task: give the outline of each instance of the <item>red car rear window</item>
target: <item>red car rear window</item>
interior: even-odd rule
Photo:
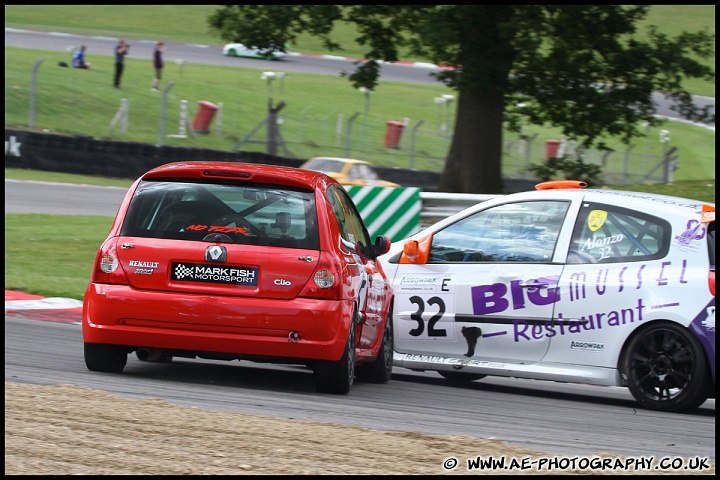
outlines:
[[[284,186],[270,185],[219,183],[203,183],[180,181],[142,181],[135,192],[121,230],[121,235],[151,238],[162,238],[201,241],[209,236],[221,235],[221,241],[236,243],[308,249],[319,249],[318,226],[314,192],[288,188]]]

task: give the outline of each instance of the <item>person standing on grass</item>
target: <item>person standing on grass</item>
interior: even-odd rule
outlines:
[[[152,91],[159,91],[159,83],[161,79],[162,74],[162,70],[164,65],[162,56],[165,50],[164,42],[158,42],[154,48],[153,57],[153,61],[155,74],[153,82]]]
[[[115,68],[114,83],[114,87],[119,89],[121,77],[124,69],[124,57],[128,54],[129,47],[126,43],[125,40],[121,39],[118,44],[115,48]]]

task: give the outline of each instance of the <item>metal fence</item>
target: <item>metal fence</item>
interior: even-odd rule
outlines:
[[[108,91],[108,79],[94,77],[87,71],[68,73],[74,69],[49,68],[38,74],[41,59],[32,68],[29,95],[14,97],[11,86],[6,85],[6,126],[13,126],[9,112],[27,109],[27,127],[102,138],[127,139],[149,143],[238,151],[263,152],[295,159],[305,159],[315,156],[332,156],[365,159],[377,165],[442,172],[453,133],[452,125],[440,119],[381,118],[358,112],[292,115],[283,110],[282,102],[269,108],[248,110],[231,101],[212,104],[214,110],[209,115],[211,126],[203,133],[195,132],[193,125],[205,101],[180,98],[173,94],[171,82],[160,93],[145,89],[114,91],[110,94],[87,94]],[[610,185],[638,184],[648,182],[670,182],[677,165],[677,149],[666,149],[660,153],[651,153],[647,148],[625,147],[621,150],[579,150],[570,142],[548,144],[548,140],[534,135],[520,137],[506,132],[503,151],[503,177],[537,181],[529,168],[534,164],[540,164],[550,156],[581,156],[584,162],[601,166],[603,183]],[[58,75],[69,78],[62,98],[52,98],[43,91],[43,80]],[[87,109],[99,109],[117,112],[104,125],[89,124],[82,113]],[[76,111],[72,116],[58,116],[58,112]]]
[[[376,164],[436,171],[442,171],[447,153],[452,139],[452,132],[445,133],[427,126],[424,120],[403,123],[373,119],[366,122],[362,115],[356,113],[348,118],[338,115],[337,119],[300,117],[278,115],[280,138],[264,138],[257,142],[263,146],[277,142],[279,153],[292,158],[308,158],[322,151],[324,156],[370,159]],[[639,184],[649,182],[672,182],[672,175],[678,164],[678,151],[673,147],[660,154],[637,151],[634,145],[621,150],[609,150],[581,149],[565,139],[556,141],[541,139],[536,135],[523,138],[507,133],[503,145],[503,177],[527,180],[538,180],[529,168],[535,164],[540,164],[551,156],[581,158],[586,163],[601,166],[603,182],[608,185]],[[310,139],[304,131],[308,123],[323,124],[322,137]],[[390,147],[392,131],[399,126],[393,124],[402,123],[401,133],[396,147]],[[270,114],[268,122],[274,121]],[[248,145],[241,143],[237,148]]]

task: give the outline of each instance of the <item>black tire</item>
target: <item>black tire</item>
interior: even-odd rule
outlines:
[[[708,377],[708,366],[703,348],[697,338],[688,330],[682,326],[667,322],[654,324],[644,329],[631,339],[623,358],[622,371],[627,376],[627,385],[634,398],[644,407],[653,410],[672,412],[683,412],[695,409],[707,399]]]
[[[348,394],[351,389],[354,380],[356,363],[357,357],[355,345],[355,330],[356,324],[352,321],[350,330],[342,356],[338,361],[333,361],[321,360],[316,362],[314,368],[314,378],[317,391],[323,393]]]
[[[387,383],[391,379],[393,366],[393,348],[392,313],[390,312],[386,320],[381,343],[376,360],[371,363],[362,364],[357,367],[357,379],[363,381],[373,383],[382,384]]]
[[[84,356],[86,365],[89,370],[93,371],[111,373],[121,373],[127,362],[127,348],[119,345],[91,343],[84,343]]]
[[[237,53],[235,49],[230,49],[228,52],[228,56],[230,56],[237,57]]]
[[[446,371],[438,371],[439,374],[445,378],[454,382],[469,382],[482,379],[488,375],[483,374],[466,372]]]

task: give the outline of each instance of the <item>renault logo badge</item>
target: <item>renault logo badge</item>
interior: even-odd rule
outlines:
[[[205,254],[205,261],[220,262],[226,262],[227,258],[227,252],[226,247],[222,246],[215,245],[207,247]]]

